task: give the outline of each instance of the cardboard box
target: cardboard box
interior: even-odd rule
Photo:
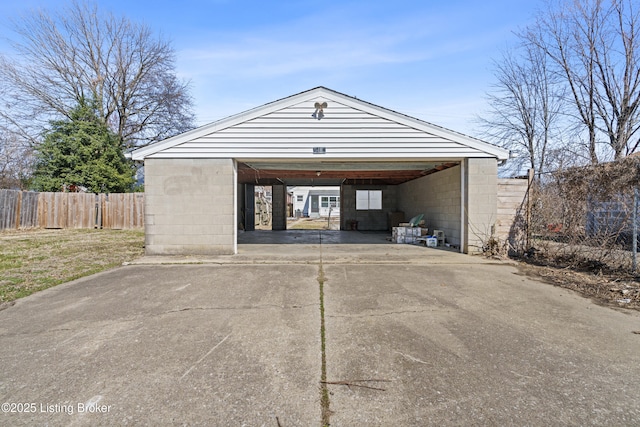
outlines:
[[[426,233],[425,229],[418,227],[406,227],[403,226],[399,227],[392,227],[392,242],[397,243],[403,243],[410,244],[415,243],[417,238],[420,237]]]

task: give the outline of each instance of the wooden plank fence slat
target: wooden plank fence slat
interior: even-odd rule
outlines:
[[[128,229],[144,227],[144,193],[118,193],[106,194],[43,192],[24,192],[17,190],[0,189],[0,229],[41,227],[42,228],[101,228]]]
[[[39,226],[42,228],[53,228],[55,229],[66,228],[68,211],[67,206],[70,193],[63,193],[43,192],[39,194]]]
[[[73,195],[70,197],[69,212],[67,222],[67,227],[72,228],[94,228],[96,225],[96,216],[95,203],[96,195],[88,193],[69,193]]]
[[[103,228],[120,229],[126,229],[139,228],[144,226],[144,194],[140,193],[113,193],[106,195],[101,195],[102,215],[102,224]]]
[[[138,193],[134,195],[136,212],[136,218],[135,227],[140,228],[144,227],[144,202],[145,198],[143,193]]]
[[[97,194],[96,197],[95,202],[96,218],[95,223],[95,227],[98,228],[102,227],[103,221],[102,196],[103,198],[104,194]]]
[[[115,228],[120,229],[124,228],[125,221],[124,214],[125,213],[123,207],[124,203],[125,203],[123,194],[114,195],[114,202],[115,200],[114,209],[114,213],[113,211],[115,222]]]
[[[14,226],[15,228],[19,228],[20,224],[21,213],[22,201],[22,191],[21,191],[17,194],[15,210]]]
[[[498,184],[496,230],[496,237],[502,241],[506,241],[512,239],[512,228],[516,220],[520,217],[524,218],[526,215],[526,201],[529,185],[528,179],[498,179]]]
[[[25,228],[33,228],[38,226],[38,193],[34,192],[22,192],[20,215],[20,220],[16,227]]]
[[[47,222],[48,210],[48,206],[45,193],[38,193],[38,227],[43,227]]]
[[[104,226],[105,228],[118,229],[122,229],[121,225],[122,221],[118,214],[118,206],[119,198],[114,194],[110,194],[105,197],[106,202],[105,207],[106,208],[104,212],[108,219]]]
[[[16,218],[17,200],[19,191],[15,190],[0,190],[0,229],[11,228],[16,228]]]

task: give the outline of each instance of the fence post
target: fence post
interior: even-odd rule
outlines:
[[[635,187],[633,202],[633,223],[632,246],[632,252],[633,256],[632,261],[632,269],[634,273],[637,272],[637,255],[638,233],[638,211],[639,193],[639,188]]]
[[[99,194],[95,194],[94,199],[93,212],[94,210],[93,221],[93,228],[96,229],[100,229],[101,227],[102,220],[101,215],[100,196]]]
[[[525,251],[531,249],[530,235],[531,237],[531,226],[532,206],[531,193],[533,188],[533,184],[535,177],[535,172],[533,168],[528,169],[528,179],[527,196],[526,219],[526,244]]]
[[[19,229],[21,225],[21,218],[22,198],[22,191],[19,191],[17,195],[16,203],[15,220],[15,229]]]

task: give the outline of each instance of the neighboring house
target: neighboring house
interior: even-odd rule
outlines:
[[[293,206],[293,215],[297,217],[336,217],[340,215],[340,187],[319,187],[298,186],[289,188],[289,192],[292,194]]]
[[[134,151],[130,158],[145,163],[145,225],[147,254],[237,254],[237,230],[241,228],[249,232],[254,229],[255,185],[272,185],[272,230],[285,230],[288,210],[287,186],[339,186],[341,229],[346,230],[356,222],[359,230],[388,230],[390,216],[402,213],[406,219],[423,213],[427,228],[444,231],[447,241],[466,253],[479,251],[495,226],[497,215],[497,166],[510,157],[507,150],[479,140],[323,87],[318,87],[258,107]]]
[[[585,230],[587,235],[592,237],[599,236],[603,238],[614,238],[620,241],[629,243],[631,242],[634,228],[633,219],[634,204],[638,205],[640,204],[636,198],[631,195],[611,194],[611,201],[587,201]],[[640,218],[636,218],[636,230],[640,230]]]

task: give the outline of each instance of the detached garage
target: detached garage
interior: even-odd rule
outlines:
[[[477,252],[493,231],[497,215],[497,165],[508,158],[508,151],[490,144],[322,87],[318,87],[256,108],[193,130],[133,152],[131,157],[145,164],[145,225],[147,254],[237,254],[237,230],[253,230],[254,185],[272,185],[273,230],[286,229],[286,207],[287,185],[340,186],[340,207],[341,229],[348,230],[357,222],[359,230],[388,230],[393,212],[403,212],[406,218],[424,213],[428,228],[444,231],[448,241],[466,253]]]

